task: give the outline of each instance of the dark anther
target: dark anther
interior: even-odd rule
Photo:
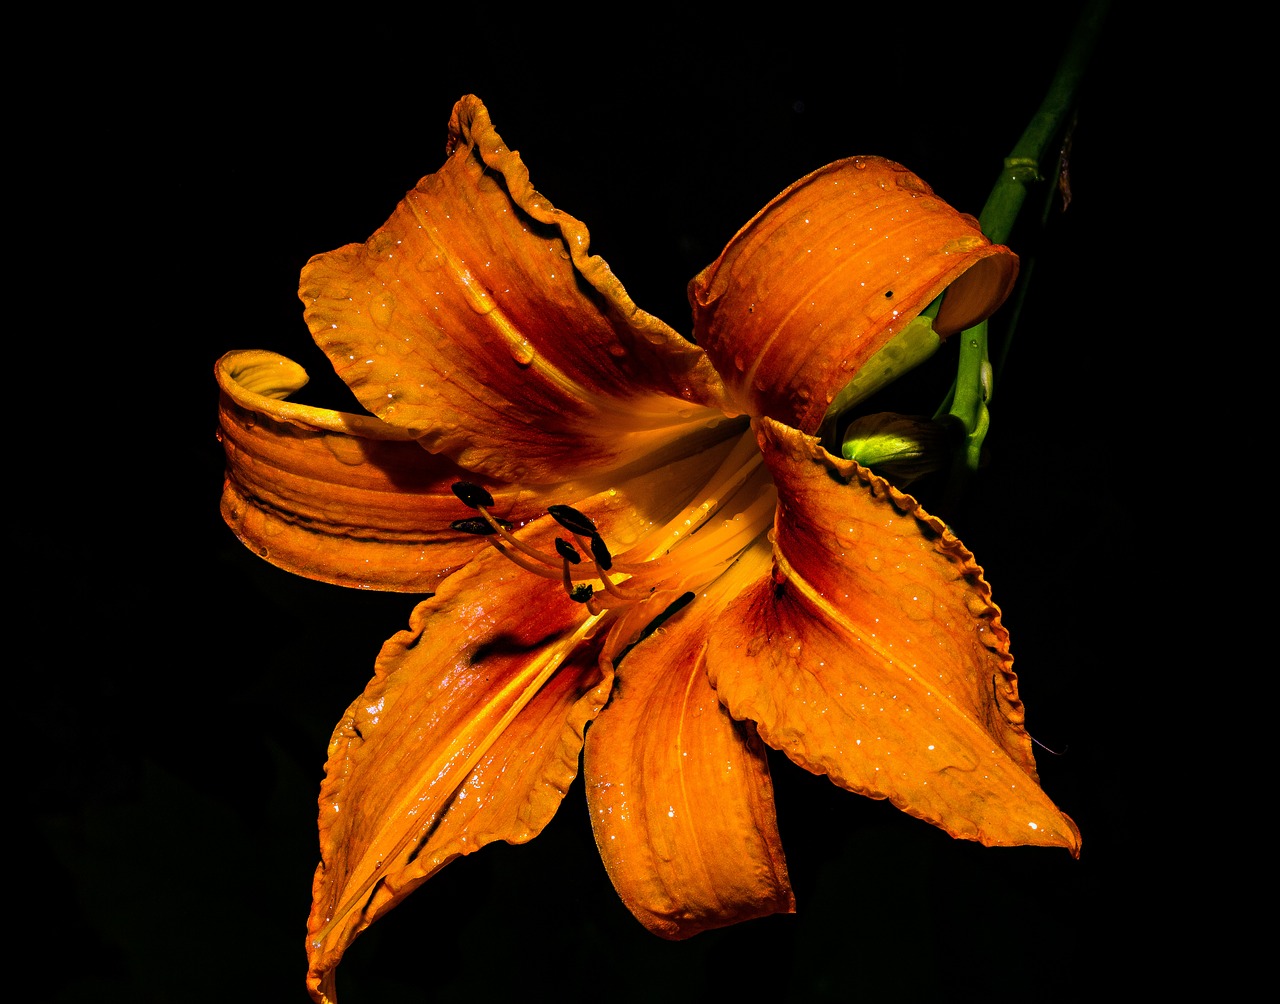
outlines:
[[[571,564],[579,564],[581,560],[581,556],[573,545],[566,541],[560,538],[555,538],[554,543],[557,553]]]
[[[456,520],[450,523],[451,529],[464,533],[476,535],[489,535],[496,532],[492,526],[485,520],[479,517]]]
[[[472,483],[460,481],[455,483],[451,486],[454,493],[464,504],[473,509],[483,506],[491,508],[494,504],[494,499],[486,489]]]
[[[610,570],[612,563],[612,557],[608,549],[603,540],[598,533],[593,533],[590,539],[590,543],[593,556],[596,562],[602,570]]]
[[[548,513],[561,526],[573,533],[585,536],[591,536],[597,533],[595,525],[591,519],[572,507],[565,505],[553,505],[548,507]]]
[[[588,584],[581,584],[574,587],[569,595],[571,600],[580,603],[586,603],[592,598],[593,592],[592,586]]]
[[[488,521],[479,517],[453,521],[449,526],[454,530],[464,533],[476,535],[493,535],[496,531]],[[505,520],[497,519],[496,522],[500,524],[504,529],[509,530],[513,529],[513,524]]]

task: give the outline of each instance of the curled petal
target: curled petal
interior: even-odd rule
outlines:
[[[270,352],[238,351],[222,356],[214,369],[221,388],[219,433],[228,461],[221,508],[227,522],[249,549],[288,571],[341,585],[429,593],[446,573],[469,560],[483,544],[448,527],[460,508],[449,486],[461,476],[453,462],[426,454],[405,432],[373,418],[302,405],[284,399],[307,383],[306,371],[292,361]]]
[[[375,676],[333,732],[320,799],[321,863],[316,871],[308,929],[309,985],[316,1000],[334,1000],[334,972],[345,949],[360,932],[448,862],[498,839],[517,844],[533,838],[551,819],[575,774],[585,726],[607,699],[611,679],[598,666],[599,643],[589,639],[596,620],[557,589],[530,590],[530,579],[493,552],[484,554],[448,579],[438,594],[415,609],[409,629],[388,640],[379,657]]]
[[[795,911],[776,822],[770,777],[764,750],[750,724],[731,721],[707,682],[702,654],[708,625],[721,611],[727,591],[740,589],[750,578],[767,575],[768,546],[746,557],[716,583],[711,595],[702,595],[627,653],[608,709],[588,729],[584,755],[584,773],[596,842],[607,870],[623,902],[649,930],[666,938],[683,939],[705,930],[774,913]]]
[[[852,790],[882,799],[959,837],[994,845],[1027,844],[1063,846],[1078,854],[1079,830],[1040,790],[1005,631],[979,565],[943,523],[922,510],[917,502],[855,463],[832,458],[812,439],[767,418],[758,424],[759,440],[779,492],[772,577],[740,594],[713,629],[706,654],[711,682],[734,717],[757,721],[761,737],[802,766]]]
[[[445,454],[464,467],[506,481],[555,482],[572,472],[613,470],[723,417],[721,382],[702,351],[635,305],[603,260],[588,253],[589,233],[581,222],[559,210],[533,188],[520,156],[506,147],[477,98],[467,96],[456,105],[450,124],[449,158],[439,171],[422,179],[369,241],[315,257],[303,269],[300,293],[313,336],[363,405],[386,422],[407,430],[430,451]]]
[[[769,416],[808,433],[817,429],[829,404],[854,375],[944,289],[949,291],[933,328],[943,337],[979,322],[995,310],[1012,290],[1018,260],[1007,248],[989,243],[972,217],[960,214],[936,196],[926,183],[896,163],[872,156],[835,162],[801,179],[775,198],[732,239],[721,256],[690,283],[696,337],[727,384],[734,409],[755,416]]]

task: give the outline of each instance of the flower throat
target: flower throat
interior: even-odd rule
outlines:
[[[546,512],[569,535],[554,538],[554,554],[539,549],[515,536],[513,523],[493,515],[494,498],[485,488],[469,482],[456,482],[451,488],[460,501],[480,515],[453,521],[453,530],[488,537],[491,544],[516,565],[538,576],[559,581],[567,595],[594,615],[639,605],[656,592],[696,590],[716,577],[771,525],[777,495],[763,465],[753,432],[744,434],[691,502],[666,523],[656,527],[616,558],[592,519],[574,507],[560,504],[547,505]],[[731,502],[743,504],[734,516],[715,524],[710,518]]]

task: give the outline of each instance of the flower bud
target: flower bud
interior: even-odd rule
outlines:
[[[894,413],[879,413],[860,417],[850,424],[844,436],[841,451],[842,455],[876,471],[899,487],[905,487],[926,474],[947,467],[951,462],[955,441],[951,426],[920,416],[907,416]]]

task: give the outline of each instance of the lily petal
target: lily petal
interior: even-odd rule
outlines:
[[[602,259],[589,254],[588,229],[534,190],[519,155],[506,147],[478,98],[462,98],[450,120],[449,158],[439,171],[422,179],[369,241],[314,257],[303,270],[300,291],[312,335],[364,406],[390,424],[407,430],[428,450],[447,455],[463,467],[503,481],[557,482],[575,474],[616,469],[722,417],[723,386],[704,353],[658,319],[638,308]]]
[[[601,643],[590,637],[597,620],[558,589],[529,590],[530,577],[490,550],[450,577],[436,596],[417,606],[408,629],[388,640],[379,657],[375,676],[335,729],[320,798],[321,861],[313,885],[313,908],[308,924],[309,985],[316,1000],[333,1000],[333,972],[347,946],[366,927],[451,860],[499,839],[518,844],[535,837],[552,817],[575,774],[585,726],[605,702],[613,678],[597,664]],[[525,616],[511,618],[518,604]]]
[[[296,404],[283,399],[307,383],[304,368],[284,357],[264,351],[238,351],[222,356],[214,369],[221,388],[219,433],[228,461],[221,509],[228,524],[249,548],[279,567],[315,579],[357,587],[429,593],[446,573],[468,561],[485,544],[448,528],[459,505],[448,487],[463,474],[448,458],[428,456],[406,432],[373,418]]]
[[[888,798],[898,807],[959,837],[994,845],[1029,844],[1063,846],[1078,854],[1080,832],[1040,789],[1000,612],[972,555],[940,520],[927,514],[915,500],[855,463],[832,458],[811,438],[765,418],[758,423],[758,438],[779,493],[772,577],[739,594],[713,629],[706,654],[710,681],[734,717],[758,722],[761,738],[810,771],[828,774],[836,784],[875,798]]]
[[[765,752],[751,724],[731,721],[707,681],[703,656],[707,627],[721,612],[728,597],[753,578],[767,577],[769,548],[757,546],[711,588],[628,652],[607,710],[588,729],[584,754],[584,773],[596,842],[607,870],[623,902],[650,932],[680,940],[705,930],[795,908],[775,818],[771,781]]]
[[[835,162],[799,180],[774,199],[734,236],[718,259],[689,284],[696,337],[728,385],[734,409],[755,416],[769,416],[810,434],[818,429],[828,405],[865,363],[946,288],[948,293],[933,328],[942,338],[988,317],[1008,296],[1017,274],[1017,259],[1008,248],[991,244],[972,217],[958,212],[936,197],[926,183],[897,163],[873,156]]]

